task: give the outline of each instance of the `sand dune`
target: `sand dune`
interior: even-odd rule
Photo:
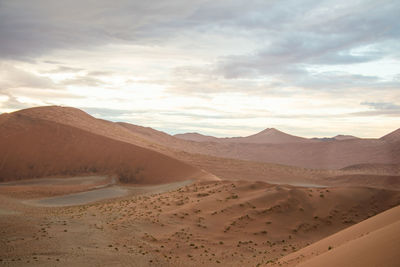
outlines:
[[[161,183],[192,179],[210,178],[206,173],[185,163],[154,151],[131,144],[119,141],[63,124],[30,117],[19,113],[9,115],[0,125],[0,150],[2,151],[0,163],[0,181],[6,181],[38,177],[45,177],[57,175],[69,176],[90,173],[116,175],[122,182],[137,183]]]
[[[287,256],[278,261],[283,266],[289,265],[292,266],[353,266],[383,266],[392,267],[399,266],[400,262],[399,248],[400,246],[400,205],[350,227]]]
[[[46,106],[44,107],[38,107],[21,110],[8,115],[16,114],[35,119],[40,119],[70,126],[81,129],[85,131],[120,141],[126,142],[145,147],[151,144],[145,139],[140,138],[138,135],[133,135],[132,132],[119,125],[119,124],[104,120],[95,118],[81,110],[72,107],[50,106]],[[1,116],[6,114],[2,114]]]
[[[396,143],[400,142],[400,128],[380,138],[382,140],[389,142]]]

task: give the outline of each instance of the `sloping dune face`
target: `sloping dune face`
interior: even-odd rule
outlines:
[[[57,175],[71,176],[80,174],[91,173],[117,175],[122,182],[145,184],[159,183],[199,178],[206,174],[198,169],[180,161],[154,151],[99,135],[66,125],[50,121],[29,117],[19,113],[14,113],[1,120],[0,127],[0,181],[5,181]]]
[[[396,143],[400,143],[400,128],[380,138],[382,140],[384,140],[388,142]]]
[[[81,110],[71,107],[49,106],[38,107],[21,110],[15,113],[36,119],[41,119],[75,127],[95,134],[100,135],[117,140],[126,142],[145,147],[150,145],[148,141],[142,138],[138,135],[135,135],[130,131],[116,123],[100,119],[97,119]]]
[[[347,266],[351,267],[366,266],[377,266],[394,267],[399,266],[400,262],[399,248],[400,244],[400,206],[393,208],[341,231],[287,256],[281,259],[279,263],[280,266],[305,266],[309,267],[318,266]]]

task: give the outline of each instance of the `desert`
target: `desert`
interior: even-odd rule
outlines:
[[[379,256],[373,257],[376,263],[384,262],[386,266],[396,266],[399,261],[397,250],[400,241],[396,225],[400,219],[398,209],[400,202],[400,181],[399,164],[394,163],[395,157],[372,165],[376,155],[359,140],[352,144],[369,160],[362,164],[350,164],[345,168],[318,169],[242,159],[227,154],[224,158],[215,156],[219,142],[185,140],[148,128],[99,120],[77,109],[53,106],[36,108],[0,115],[1,158],[0,185],[1,263],[10,266],[98,266],[102,265],[125,266],[286,266],[323,266],[361,266],[370,260],[361,255],[373,252],[375,239],[380,245]],[[377,140],[365,140],[383,146],[390,141],[395,149],[399,140],[385,137]],[[340,147],[345,140],[319,141],[303,141],[311,145],[329,142]],[[281,143],[283,147],[297,143],[287,143],[286,134]],[[198,149],[203,142],[207,142],[207,150]],[[277,137],[274,133],[273,144],[277,145]]]
[[[400,1],[396,0],[269,0],[193,1],[87,0],[56,1],[52,0],[0,0],[0,266],[97,267],[212,267],[216,266],[249,267],[400,267]]]

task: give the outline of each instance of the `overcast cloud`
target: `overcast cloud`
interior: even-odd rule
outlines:
[[[205,0],[189,1],[181,0],[161,1],[103,0],[69,1],[37,0],[33,1],[15,0],[0,0],[0,112],[9,112],[26,107],[52,104],[74,106],[106,119],[126,121],[174,133],[192,131],[223,136],[244,135],[269,127],[275,127],[293,134],[308,136],[329,136],[339,134],[349,134],[368,137],[378,137],[400,127],[399,111],[400,101],[400,28],[398,21],[400,1],[336,1],[297,0],[281,1],[249,0],[213,1]]]

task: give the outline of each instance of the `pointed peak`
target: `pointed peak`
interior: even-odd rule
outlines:
[[[282,133],[282,132],[275,128],[267,128],[265,129],[260,132],[259,133],[259,134],[264,133]]]

